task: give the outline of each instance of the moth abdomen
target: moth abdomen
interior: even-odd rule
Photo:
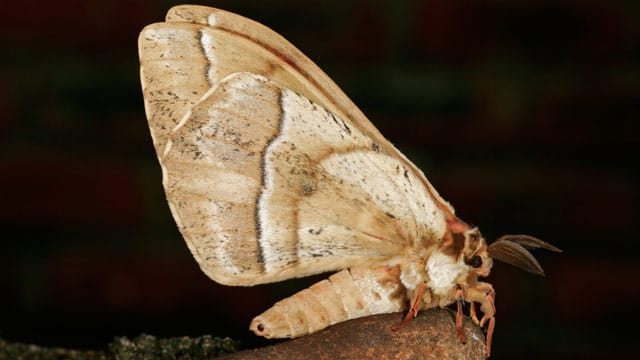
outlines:
[[[294,338],[315,332],[340,322],[369,315],[402,311],[406,305],[404,297],[405,291],[399,280],[399,272],[397,267],[383,267],[375,269],[363,268],[356,268],[343,270],[331,276],[327,280],[323,280],[277,303],[262,314],[253,319],[249,328],[258,335],[270,338]]]

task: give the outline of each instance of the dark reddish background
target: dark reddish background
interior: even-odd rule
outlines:
[[[637,156],[640,109],[640,8],[635,1],[423,1],[220,1],[214,5],[264,22],[291,40],[335,79],[388,138],[420,166],[443,196],[452,202],[463,219],[480,226],[487,238],[522,232],[536,235],[566,250],[562,255],[539,253],[548,277],[537,278],[499,264],[490,278],[497,290],[498,317],[494,349],[494,358],[622,358],[637,354],[633,327],[640,302],[637,219],[640,214]],[[143,25],[161,20],[172,1],[131,0],[103,1],[64,0],[44,2],[23,0],[3,4],[0,38],[0,336],[9,340],[68,347],[101,348],[115,336],[148,333],[163,336],[214,334],[235,336],[249,346],[256,341],[246,329],[251,318],[277,300],[310,282],[233,289],[215,284],[201,273],[176,230],[161,189],[161,176],[146,125],[138,79],[136,38]]]

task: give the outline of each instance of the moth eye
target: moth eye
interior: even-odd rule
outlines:
[[[481,257],[479,255],[475,255],[469,260],[468,264],[473,267],[476,268],[480,267],[481,266],[483,262]]]

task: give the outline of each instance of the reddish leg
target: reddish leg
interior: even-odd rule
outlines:
[[[417,315],[420,308],[422,302],[422,298],[426,288],[426,285],[423,283],[421,283],[418,288],[415,300],[402,322],[392,325],[390,329],[395,331],[405,326]]]
[[[479,325],[479,319],[478,319],[476,310],[474,302],[470,302],[470,316],[473,322],[477,325]]]
[[[489,321],[489,324],[487,329],[486,344],[486,356],[490,358],[491,350],[492,338],[495,326],[495,317],[491,317]]]
[[[466,344],[466,337],[462,326],[463,324],[463,305],[464,301],[463,296],[463,291],[459,286],[456,292],[457,311],[456,318],[456,330],[460,339],[463,344]]]
[[[495,304],[495,292],[490,284],[481,282],[478,282],[475,287],[469,288],[466,290],[467,300],[473,302],[478,302],[480,305],[480,311],[482,311],[483,315],[478,325],[482,328],[488,323],[486,331],[486,354],[488,358],[491,353],[492,340],[495,327],[495,315],[496,311]]]
[[[488,306],[490,310],[483,311],[485,314],[480,322],[480,326],[483,327],[486,322],[489,321],[487,329],[486,344],[486,354],[489,358],[491,351],[491,347],[493,334],[495,326],[495,292],[492,288],[486,295],[485,299]]]
[[[485,296],[485,302],[481,306],[481,310],[483,311],[484,315],[480,322],[479,327],[483,327],[487,320],[489,320],[495,316],[496,309],[495,308],[495,292],[492,288]]]

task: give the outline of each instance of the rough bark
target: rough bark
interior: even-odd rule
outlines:
[[[389,326],[402,320],[402,315],[397,313],[365,317],[338,324],[317,333],[259,349],[247,350],[221,357],[226,360],[273,359],[442,359],[485,359],[485,335],[469,318],[465,317],[463,325],[467,341],[463,345],[455,330],[455,313],[447,309],[433,309],[422,312],[405,327],[397,331],[389,331]]]
[[[270,359],[432,359],[484,359],[485,339],[481,330],[465,316],[463,326],[467,339],[466,344],[462,344],[455,330],[455,313],[447,309],[434,309],[423,311],[405,327],[397,331],[390,331],[388,327],[400,321],[404,315],[397,313],[366,317],[334,325],[318,333],[292,340],[281,342],[271,346],[236,353],[220,358],[225,360]],[[7,342],[0,338],[0,359],[43,359],[105,360],[116,359],[122,360],[137,359],[210,359],[219,355],[236,351],[237,344],[229,339],[214,338],[208,335],[196,338],[183,337],[164,339],[159,339],[150,335],[141,335],[133,339],[119,337],[109,344],[107,351],[80,351],[68,349],[48,348],[35,345]]]

